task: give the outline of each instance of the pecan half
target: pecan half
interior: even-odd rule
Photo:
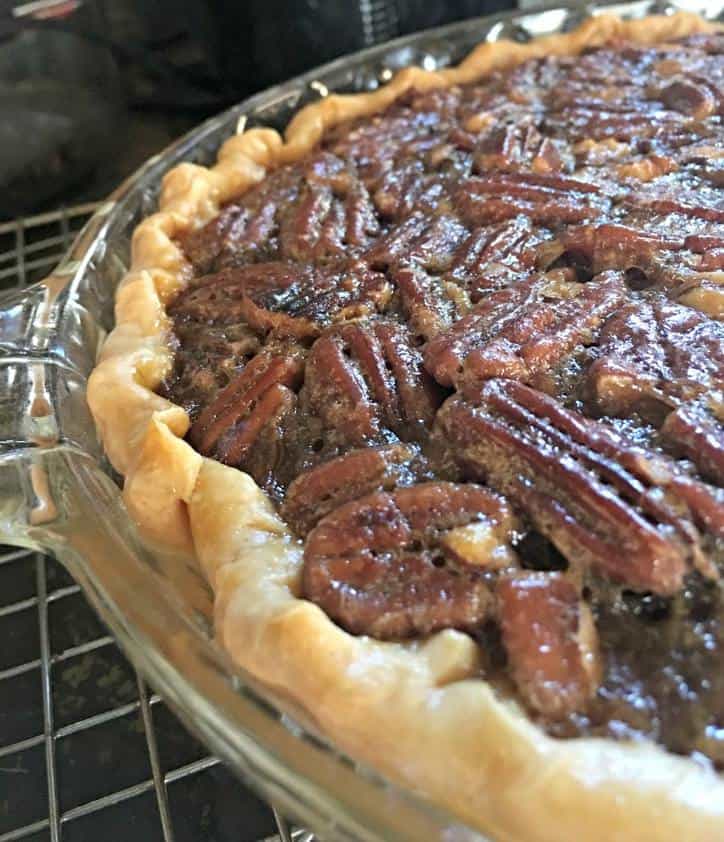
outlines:
[[[500,578],[496,590],[503,643],[508,656],[508,668],[525,703],[535,711],[551,718],[557,718],[583,711],[597,689],[601,670],[595,627],[588,606],[581,601],[577,588],[559,573],[535,574],[518,573]]]
[[[698,204],[666,197],[658,198],[654,196],[650,197],[638,195],[636,199],[635,204],[661,216],[677,215],[691,217],[695,220],[702,220],[719,225],[724,225],[724,210],[703,201]]]
[[[366,187],[342,160],[323,151],[310,161],[305,170],[305,177],[298,201],[288,206],[281,214],[279,234],[280,251],[283,256],[294,261],[322,261],[354,253],[366,246],[380,234],[380,226]]]
[[[655,271],[656,261],[663,253],[679,251],[684,248],[683,240],[646,232],[629,225],[606,223],[598,226],[590,225],[572,227],[558,237],[563,252],[571,256],[576,262],[586,265],[593,274],[609,269],[626,270],[636,268],[646,272]]]
[[[691,459],[703,476],[719,484],[724,486],[724,427],[721,422],[703,406],[685,405],[668,415],[660,431],[662,439],[674,453]],[[724,404],[724,400],[720,392],[718,400],[720,409]],[[720,511],[720,518],[724,523],[724,511]]]
[[[505,95],[502,101],[507,104],[508,99],[512,100],[512,112],[516,114],[516,104],[521,103],[529,107],[522,109],[524,115],[530,113],[530,104],[544,101],[548,93],[558,88],[568,76],[570,68],[551,56],[523,63],[511,69],[508,73],[502,74],[500,79]],[[503,116],[507,116],[507,109],[502,110]]]
[[[378,210],[384,216],[394,219],[405,218],[414,206],[428,206],[441,189],[441,177],[426,166],[426,158],[446,140],[446,126],[439,113],[411,109],[405,105],[403,97],[386,115],[377,115],[331,131],[325,140],[325,146],[337,155],[353,162],[361,178],[369,189]]]
[[[300,353],[292,350],[285,353],[266,348],[254,357],[235,379],[230,382],[203,411],[191,428],[188,435],[195,447],[204,455],[212,455],[221,462],[241,468],[245,467],[261,437],[269,433],[271,428],[277,428],[282,418],[292,411],[296,403],[296,396],[292,390],[301,380],[303,362]],[[273,463],[275,449],[266,440],[264,450]]]
[[[376,187],[372,192],[372,199],[377,212],[386,221],[401,221],[415,210],[434,211],[445,194],[445,181],[440,173],[427,171],[424,160],[417,157],[402,157],[395,162],[394,168],[388,169],[379,180]],[[426,149],[418,150],[424,153]]]
[[[512,173],[491,173],[483,177],[471,178],[462,182],[454,197],[456,207],[466,223],[474,226],[498,222],[513,218],[521,214],[530,217],[532,221],[548,225],[577,223],[600,216],[608,208],[608,201],[594,184],[556,176]]]
[[[473,387],[488,378],[503,376],[529,383],[539,373],[548,372],[577,346],[591,342],[597,328],[623,301],[625,293],[622,277],[616,273],[605,273],[586,284],[556,283],[544,277],[536,276],[487,296],[466,316],[428,343],[425,350],[425,365],[442,385]]]
[[[517,281],[523,275],[535,268],[537,248],[549,235],[545,229],[535,228],[528,217],[521,215],[500,224],[475,229],[456,251],[452,264],[444,278],[463,287],[473,303],[478,302],[483,295]]]
[[[677,214],[658,216],[639,210],[634,210],[626,215],[619,224],[608,223],[598,226],[578,226],[570,228],[557,239],[559,250],[551,254],[557,265],[572,265],[583,276],[608,269],[618,269],[626,272],[627,285],[637,291],[655,286],[677,296],[689,295],[685,303],[715,315],[717,311],[716,295],[707,297],[707,287],[717,285],[717,270],[720,261],[718,237],[706,232],[716,230],[715,225],[692,218],[687,219]]]
[[[468,234],[468,230],[454,216],[442,214],[431,217],[420,212],[415,212],[397,226],[388,234],[377,241],[373,248],[366,253],[365,258],[373,268],[385,268],[400,264],[421,266],[433,272],[443,271],[451,264],[455,251]]]
[[[647,107],[640,103],[617,107],[611,103],[598,103],[591,101],[585,103],[566,105],[557,111],[550,111],[543,122],[546,133],[563,136],[573,141],[590,139],[596,141],[612,138],[622,142],[635,142],[643,138],[655,137],[659,140],[666,140],[678,134],[685,134],[684,119],[680,114],[672,111],[664,111],[651,105]]]
[[[400,298],[403,311],[415,336],[428,340],[449,326],[463,313],[469,309],[469,301],[465,292],[457,285],[430,274],[420,267],[412,266],[399,269],[393,276]]]
[[[636,412],[653,423],[660,423],[665,415],[681,403],[694,399],[724,382],[724,325],[694,310],[657,295],[625,304],[602,328],[598,340],[600,355],[589,370],[587,377],[588,388],[594,408],[602,414],[624,416]]]
[[[643,219],[661,217],[664,227],[686,234],[697,235],[709,233],[721,236],[721,226],[724,222],[724,209],[721,204],[720,191],[715,185],[707,183],[708,172],[685,167],[672,174],[641,185],[621,197],[621,209],[628,209],[632,215],[639,214]]]
[[[413,345],[409,330],[393,322],[380,320],[367,322],[355,322],[331,328],[315,342],[308,359],[302,398],[313,414],[321,418],[332,439],[345,446],[360,446],[385,437],[386,429],[406,440],[415,440],[424,436],[432,423],[435,411],[441,400],[436,386],[423,367],[421,354]]]
[[[283,517],[301,536],[306,535],[318,521],[343,504],[376,491],[390,490],[401,484],[409,484],[414,480],[415,472],[411,464],[417,455],[414,449],[403,445],[390,445],[355,450],[302,473],[289,485],[281,511]]]
[[[702,120],[717,112],[719,106],[717,94],[704,83],[682,75],[671,77],[658,93],[658,98],[670,109],[692,117],[696,120]]]
[[[490,559],[494,566],[513,560],[507,541],[514,522],[509,507],[499,496],[478,486],[436,482],[372,494],[342,506],[320,522],[307,538],[303,576],[303,595],[320,605],[328,615],[353,634],[367,634],[384,639],[399,639],[447,628],[476,630],[494,608],[486,562]],[[452,534],[473,524],[479,525],[479,541],[469,543],[469,556],[448,547]],[[474,552],[477,543],[483,544],[482,558]]]
[[[215,218],[199,229],[185,233],[178,238],[179,244],[199,274],[219,271],[224,268],[259,259],[273,259],[278,254],[278,223],[281,210],[296,201],[303,173],[299,167],[279,169],[247,192],[239,201],[225,207]]]
[[[178,242],[187,257],[191,262],[196,272],[205,274],[214,270],[219,256],[229,242],[237,240],[248,224],[249,220],[249,212],[243,207],[237,204],[231,204],[222,209],[218,215],[199,229],[190,231],[178,237]]]
[[[554,399],[514,381],[492,380],[485,385],[474,402],[452,397],[438,415],[440,432],[469,476],[483,479],[521,506],[534,524],[573,564],[582,564],[632,588],[667,595],[677,592],[691,563],[707,575],[716,575],[702,548],[700,534],[692,520],[704,520],[692,497],[688,502],[676,491],[676,467],[650,452],[625,445],[610,429],[560,406]]]

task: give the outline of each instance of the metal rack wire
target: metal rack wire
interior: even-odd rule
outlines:
[[[0,732],[0,841],[63,842],[127,840],[132,833],[138,842],[161,840],[168,842],[207,840],[246,842],[313,842],[311,833],[291,827],[277,811],[260,803],[190,736],[122,656],[85,601],[79,588],[55,560],[29,551],[0,546]],[[0,289],[21,288],[45,276],[59,260],[96,205],[88,204],[0,224]]]

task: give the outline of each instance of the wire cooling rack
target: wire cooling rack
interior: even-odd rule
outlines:
[[[291,827],[274,809],[260,802],[184,729],[159,697],[153,694],[121,653],[84,598],[79,587],[55,560],[37,553],[0,546],[0,841],[49,842],[200,842],[313,842],[312,834]],[[96,205],[90,204],[0,224],[0,289],[18,288],[39,280],[56,265]]]

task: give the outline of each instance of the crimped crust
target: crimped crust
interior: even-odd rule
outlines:
[[[473,825],[500,839],[543,840],[716,840],[724,838],[724,781],[713,772],[650,744],[626,744],[603,739],[553,740],[532,724],[517,703],[502,699],[479,678],[477,646],[468,636],[448,629],[422,642],[394,644],[348,635],[315,605],[299,598],[303,551],[250,476],[200,456],[183,438],[190,424],[186,411],[154,393],[172,364],[165,304],[191,277],[191,268],[173,237],[210,220],[223,204],[263,179],[271,168],[300,158],[316,144],[326,129],[343,121],[380,112],[410,87],[422,90],[475,81],[495,69],[510,67],[535,56],[575,54],[620,38],[644,44],[671,40],[714,27],[694,15],[683,12],[628,22],[607,14],[588,20],[574,32],[537,39],[526,45],[505,41],[482,44],[457,67],[438,71],[407,68],[373,94],[333,95],[297,113],[283,137],[271,129],[253,129],[228,139],[211,169],[186,162],[164,176],[159,212],[145,219],[134,232],[131,268],[116,293],[116,322],[89,382],[88,399],[111,463],[125,478],[124,496],[128,510],[156,551],[174,559],[198,559],[215,593],[216,635],[238,664],[304,706],[321,730],[344,750],[442,804]]]

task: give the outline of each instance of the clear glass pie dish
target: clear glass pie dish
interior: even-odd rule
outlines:
[[[180,161],[210,162],[220,144],[240,126],[270,125],[281,130],[298,107],[332,91],[367,91],[387,80],[396,69],[414,63],[429,69],[457,61],[478,42],[506,37],[520,40],[573,28],[584,17],[607,9],[632,18],[675,8],[643,0],[609,6],[558,7],[539,12],[479,19],[407,37],[339,61],[258,95],[202,125],[145,166],[115,192],[91,220],[54,274],[21,294],[7,296],[0,306],[0,540],[53,551],[68,567],[134,663],[208,746],[266,797],[324,837],[344,839],[481,838],[418,797],[388,783],[336,752],[305,720],[303,714],[236,669],[212,638],[210,593],[198,570],[170,568],[143,548],[121,503],[118,485],[100,449],[84,398],[84,386],[105,331],[112,325],[113,293],[128,264],[131,234],[139,219],[154,210],[161,176]],[[722,4],[691,2],[680,6],[714,19],[722,14]]]

